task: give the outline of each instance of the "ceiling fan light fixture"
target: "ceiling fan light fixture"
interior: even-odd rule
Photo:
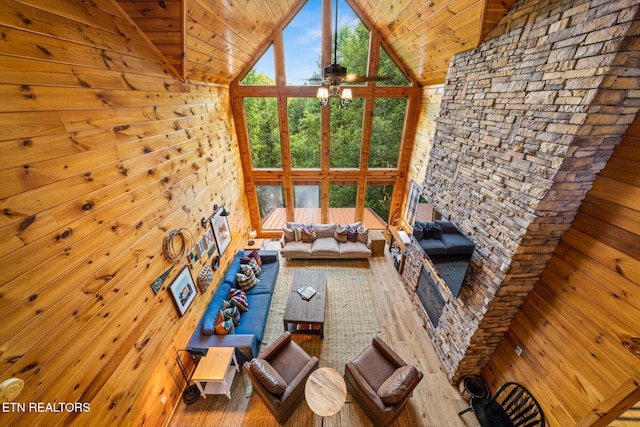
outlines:
[[[325,87],[319,87],[317,94],[317,97],[319,101],[321,106],[324,106],[328,104],[329,94],[328,89]]]
[[[341,99],[341,105],[344,107],[348,106],[353,98],[351,89],[347,88],[343,89],[340,97]]]

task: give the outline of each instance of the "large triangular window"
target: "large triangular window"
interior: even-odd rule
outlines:
[[[367,228],[384,229],[400,206],[411,149],[411,137],[415,125],[421,90],[395,61],[395,56],[385,50],[386,43],[366,19],[355,2],[351,8],[344,0],[338,0],[337,31],[337,57],[334,58],[335,0],[310,0],[301,5],[298,13],[291,12],[291,20],[273,35],[272,44],[239,83],[230,86],[242,161],[247,182],[247,194],[251,207],[251,227],[256,229],[261,237],[276,237],[287,221],[310,222],[349,222],[362,221]],[[353,97],[347,104],[334,92],[322,105],[316,95],[320,84],[326,87],[337,86],[333,81],[322,81],[322,69],[335,62],[346,68],[348,76],[339,82],[340,89],[351,89]]]
[[[286,79],[286,84],[297,86],[309,84],[319,85],[321,81],[312,79],[317,79],[322,76],[321,64],[322,22],[319,18],[322,14],[322,1],[310,0],[304,6],[286,27],[283,32],[284,58]]]
[[[379,55],[378,71],[377,75],[381,76],[385,76],[390,79],[378,82],[379,85],[398,86],[410,86],[411,84],[410,80],[405,76],[398,66],[391,58],[386,51],[381,45]]]
[[[241,85],[275,85],[275,67],[273,43],[266,51],[254,66],[241,81]]]

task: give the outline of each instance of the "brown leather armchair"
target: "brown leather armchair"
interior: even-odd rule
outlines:
[[[371,345],[364,350],[352,361],[345,364],[345,378],[348,389],[375,426],[386,426],[395,420],[400,414],[409,400],[414,389],[423,378],[423,374],[414,367],[408,365],[385,343],[379,337],[375,337]]]
[[[314,356],[309,356],[298,344],[291,340],[290,332],[285,332],[257,357],[249,362],[245,362],[243,366],[253,385],[253,389],[258,395],[272,414],[280,424],[284,424],[304,398],[304,389],[307,378],[318,366],[318,359]]]

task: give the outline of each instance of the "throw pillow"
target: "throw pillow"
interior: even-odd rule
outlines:
[[[366,228],[366,227],[362,225],[358,227],[358,230],[357,241],[362,243],[367,244],[368,240],[368,228]]]
[[[223,310],[223,315],[225,316],[225,320],[229,318],[233,321],[234,326],[238,326],[240,323],[240,313],[239,309],[235,306],[230,307]]]
[[[334,233],[334,237],[338,242],[345,243],[347,242],[347,226],[339,225],[337,225],[336,230]]]
[[[249,262],[251,259],[250,257],[244,256],[246,257],[241,257],[240,259],[240,263],[243,264],[249,264]]]
[[[347,240],[350,242],[356,242],[358,239],[358,230],[357,228],[353,228],[350,226],[348,226],[347,229]]]
[[[255,259],[258,265],[258,266],[262,266],[263,263],[258,251],[258,250],[253,249],[255,250],[250,251],[249,258]]]
[[[229,291],[229,300],[231,304],[237,307],[240,311],[245,312],[249,310],[247,298],[245,292],[241,290],[232,287]]]
[[[304,226],[300,228],[301,235],[301,239],[303,243],[310,243],[316,240],[316,233],[312,226],[308,225],[310,226]]]
[[[233,333],[234,329],[234,324],[232,319],[225,316],[222,310],[219,310],[218,316],[217,316],[215,324],[215,333],[217,334],[224,335]]]
[[[428,239],[433,238],[433,222],[427,222],[423,224],[421,224],[423,228],[423,239]]]
[[[242,264],[240,267],[241,272],[236,273],[236,280],[238,288],[244,291],[246,291],[250,289],[260,282],[260,280],[256,278],[254,273],[251,267],[247,264]]]
[[[418,370],[413,366],[404,366],[397,369],[380,387],[377,393],[383,402],[389,404],[395,404],[399,402],[404,398],[411,387],[418,377]]]
[[[283,228],[283,235],[285,242],[286,243],[291,241],[295,241],[295,237],[293,228]]]
[[[413,227],[413,233],[414,237],[418,240],[422,240],[423,238],[423,229],[421,225],[416,223]]]
[[[281,396],[284,392],[288,384],[284,380],[272,366],[269,362],[263,359],[255,358],[250,361],[250,370],[268,391],[276,396]]]
[[[432,227],[432,234],[434,239],[440,239],[442,235],[442,230],[440,225],[436,223],[434,223]]]
[[[248,264],[252,269],[254,273],[254,274],[257,278],[261,273],[262,272],[261,268],[258,264],[258,263],[255,259],[251,258]]]
[[[294,241],[300,241],[302,240],[301,235],[301,227],[299,226],[293,226],[294,236]]]

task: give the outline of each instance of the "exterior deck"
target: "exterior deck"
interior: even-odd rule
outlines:
[[[285,226],[287,221],[286,214],[286,208],[276,208],[269,213],[262,221],[262,230],[265,231],[281,230]],[[329,208],[329,223],[347,224],[355,222],[355,208]],[[295,222],[308,223],[321,223],[321,212],[320,208],[315,209],[305,208],[295,208],[294,213]],[[368,228],[375,230],[386,229],[387,223],[372,210],[365,207],[363,219],[363,225]]]

